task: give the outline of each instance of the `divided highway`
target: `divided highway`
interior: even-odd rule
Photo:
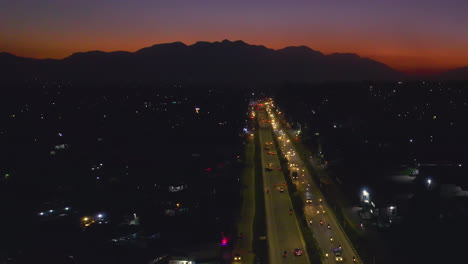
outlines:
[[[280,168],[280,162],[276,154],[269,154],[268,152],[274,151],[276,147],[272,144],[269,151],[265,149],[265,143],[273,142],[271,127],[270,123],[267,123],[268,117],[265,111],[257,111],[259,123],[259,138],[261,146],[261,157],[263,169],[262,175],[264,184],[264,189],[266,213],[267,235],[268,242],[270,263],[275,264],[297,263],[298,264],[310,264],[305,247],[305,243],[294,212],[291,215],[289,210],[293,208],[288,192],[287,187],[282,184],[286,182]],[[302,250],[302,256],[297,256],[293,253],[297,247]],[[284,192],[280,192],[280,187],[284,187]],[[272,170],[265,169],[271,165]],[[283,255],[286,250],[287,256]]]
[[[274,133],[278,137],[278,141],[283,152],[287,154],[287,158],[292,169],[297,171],[298,180],[293,180],[300,194],[305,202],[305,192],[312,194],[312,203],[306,204],[304,211],[307,221],[312,221],[310,225],[324,256],[326,263],[360,263],[357,253],[339,224],[336,218],[329,207],[318,187],[312,179],[311,175],[298,155],[297,155],[291,140],[287,136],[280,128],[276,127],[274,116],[269,108],[266,109],[269,113],[268,119],[275,125]],[[332,249],[342,247],[342,260],[336,259]],[[356,262],[353,262],[353,257],[356,257]]]

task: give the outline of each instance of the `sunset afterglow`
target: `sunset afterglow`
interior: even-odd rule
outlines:
[[[468,3],[452,0],[377,1],[299,0],[290,1],[268,0],[249,1],[245,0],[231,1],[222,0],[178,1],[114,1],[106,0],[60,1],[48,0],[44,1],[23,0],[5,2],[0,10],[2,20],[0,51],[9,52],[19,56],[38,58],[64,58],[75,52],[94,50],[112,51],[119,50],[133,51],[156,44],[179,41],[190,44],[200,41],[242,40],[250,44],[262,45],[275,49],[291,46],[305,45],[327,54],[338,52],[355,53],[378,60],[404,72],[435,72],[468,65],[468,35],[466,31]]]

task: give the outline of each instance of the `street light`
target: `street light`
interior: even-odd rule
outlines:
[[[389,209],[389,214],[392,215],[396,215],[396,206],[390,206]]]
[[[362,201],[366,202],[364,203],[369,203],[369,196],[370,196],[368,191],[364,189],[362,192]]]

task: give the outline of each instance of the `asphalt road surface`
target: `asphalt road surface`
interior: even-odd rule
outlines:
[[[273,142],[271,146],[269,151],[265,149],[265,143],[273,141],[271,126],[266,120],[267,116],[265,111],[260,111],[259,114],[260,129],[259,133],[261,148],[261,157],[263,168],[262,174],[264,183],[267,230],[267,235],[269,251],[269,262],[272,264],[283,264],[288,263],[309,264],[310,262],[306,252],[304,240],[294,213],[289,212],[293,207],[288,192],[287,187],[282,184],[286,182],[280,168],[280,163],[277,155],[266,153],[276,150]],[[294,252],[295,248],[299,248],[303,251],[302,256],[295,256]],[[271,162],[273,166],[271,171],[265,170]],[[284,192],[280,192],[280,187],[284,187]],[[285,251],[287,251],[287,257],[283,256]],[[273,186],[276,182],[277,187]]]
[[[310,225],[324,256],[328,253],[328,257],[325,261],[327,264],[336,262],[334,257],[333,248],[341,246],[343,261],[340,263],[353,263],[353,256],[356,256],[356,263],[361,263],[359,258],[355,250],[333,214],[316,184],[312,180],[311,175],[305,167],[303,162],[297,154],[290,138],[283,134],[280,127],[277,127],[274,134],[282,139],[277,139],[284,153],[288,153],[287,158],[290,164],[294,164],[291,168],[295,167],[298,172],[298,179],[294,181],[304,201],[306,192],[312,193],[312,203],[305,206],[305,213],[308,221],[312,220],[312,224]],[[269,115],[269,120],[272,120],[272,116]],[[321,220],[323,224],[319,224]],[[330,225],[330,230],[327,226]]]
[[[243,263],[250,264],[254,262],[253,245],[253,230],[255,211],[255,180],[254,161],[255,147],[253,137],[248,141],[245,160],[246,162],[242,177],[242,185],[247,187],[242,189],[242,206],[240,218],[238,225],[239,236],[241,232],[244,237],[235,239],[234,247],[231,255],[231,263],[236,264],[241,264]],[[240,254],[240,260],[234,258],[235,254]]]

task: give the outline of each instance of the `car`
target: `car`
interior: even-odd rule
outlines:
[[[284,187],[280,187],[279,190],[279,192],[284,192]]]
[[[295,256],[302,256],[303,252],[302,249],[298,248],[297,247],[294,251]]]
[[[234,261],[241,261],[242,259],[240,254],[235,254],[234,257]]]
[[[298,180],[298,172],[297,171],[293,171],[292,174],[292,179],[294,180]]]
[[[338,262],[343,262],[342,249],[339,247],[335,248],[334,247],[333,252],[335,257],[335,261]]]

